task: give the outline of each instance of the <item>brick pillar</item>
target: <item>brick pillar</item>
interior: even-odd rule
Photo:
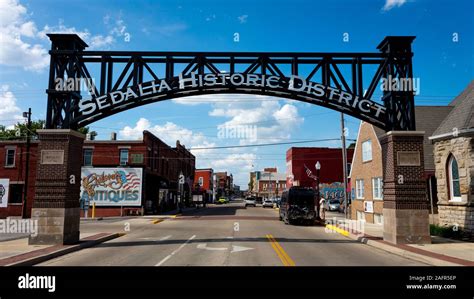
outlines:
[[[381,138],[382,154],[384,177],[384,205],[383,209],[384,223],[384,229],[383,236],[385,241],[396,244],[404,244],[415,243],[424,244],[431,243],[429,228],[429,218],[428,203],[426,195],[426,183],[424,179],[424,164],[423,141],[424,132],[416,131],[390,131]]]
[[[37,131],[39,136],[38,156],[35,195],[32,212],[32,218],[38,221],[38,235],[29,237],[29,244],[73,244],[79,242],[80,211],[79,207],[81,166],[82,162],[82,150],[84,135],[70,129],[47,129]]]

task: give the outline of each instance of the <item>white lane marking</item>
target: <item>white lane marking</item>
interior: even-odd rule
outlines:
[[[209,250],[213,251],[226,250],[228,249],[225,247],[207,247],[207,243],[200,243],[202,244],[198,244],[196,248],[201,249]]]
[[[172,235],[168,235],[159,239],[161,240],[159,241],[163,241],[168,239],[172,237]]]
[[[233,253],[243,251],[255,249],[253,248],[241,246],[232,245],[232,249],[231,253]]]
[[[156,242],[161,241],[167,240],[168,239],[172,237],[172,235],[166,235],[168,236],[161,237],[159,240],[155,238],[149,237],[140,238],[140,239],[145,240],[151,240]]]
[[[194,235],[187,240],[187,241],[182,244],[175,250],[154,266],[161,266],[163,264],[174,255],[180,251],[184,246],[196,237],[196,235]]]

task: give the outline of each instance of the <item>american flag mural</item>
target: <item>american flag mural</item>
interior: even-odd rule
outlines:
[[[127,180],[125,184],[123,186],[124,189],[127,190],[133,189],[139,186],[140,186],[141,181],[137,174],[132,172],[133,173],[129,173],[125,176]]]

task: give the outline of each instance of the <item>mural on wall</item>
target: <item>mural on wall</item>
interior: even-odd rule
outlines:
[[[340,182],[332,182],[334,183],[326,184],[327,183],[320,184],[320,190],[321,196],[325,198],[328,203],[329,200],[333,200],[335,199],[340,201],[341,202],[345,201],[344,200],[344,185]]]
[[[81,201],[91,204],[95,202],[97,206],[141,206],[142,179],[142,168],[95,168],[83,167],[81,177]]]
[[[0,179],[0,208],[6,208],[8,205],[9,187],[9,179]]]

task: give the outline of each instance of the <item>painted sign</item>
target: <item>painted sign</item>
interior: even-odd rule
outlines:
[[[344,200],[344,186],[342,183],[338,182],[334,182],[330,184],[320,184],[320,190],[321,196],[325,198],[327,203],[330,200],[338,200],[341,202],[345,201]]]
[[[94,201],[97,206],[141,206],[142,182],[142,168],[97,168],[83,167],[81,177],[81,201],[93,203]]]
[[[0,208],[4,208],[7,207],[8,203],[9,189],[9,179],[0,179]]]

